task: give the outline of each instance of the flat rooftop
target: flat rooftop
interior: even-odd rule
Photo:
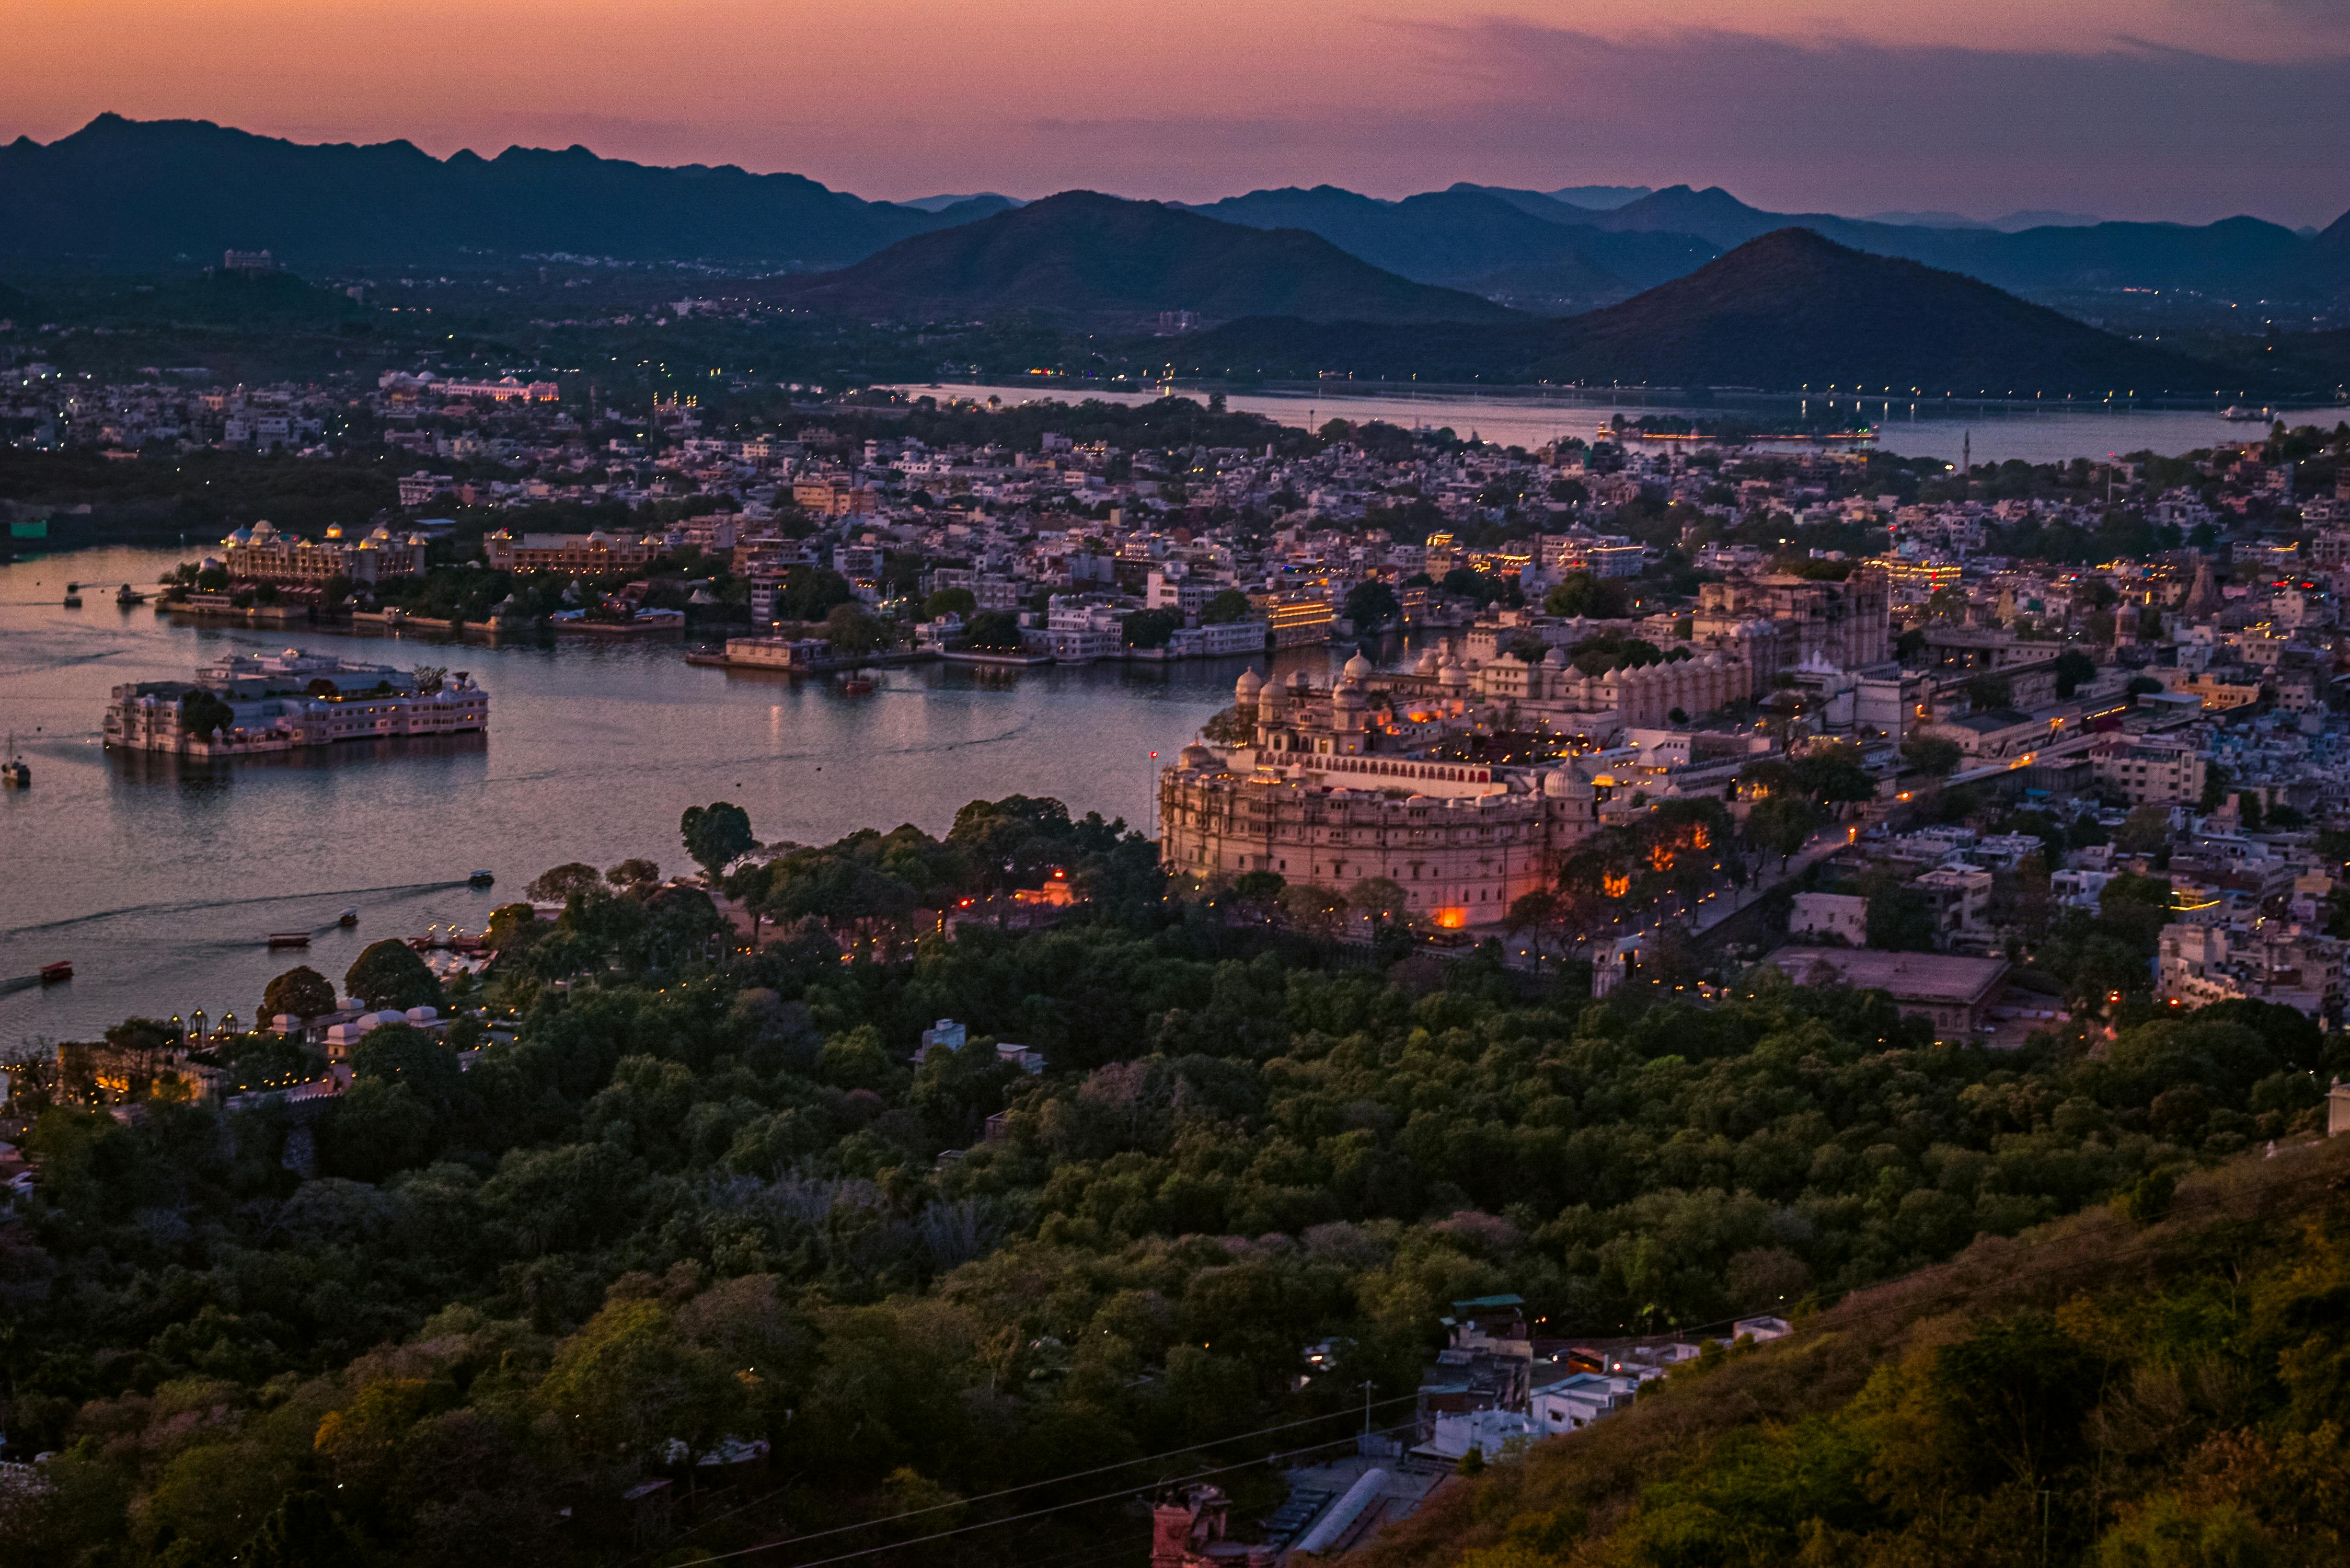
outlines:
[[[1787,946],[1773,952],[1769,958],[1799,984],[1818,981],[1824,970],[1838,982],[1857,989],[1885,991],[1898,1002],[1967,1005],[1980,1004],[1988,999],[2012,967],[2007,960],[1947,954]]]

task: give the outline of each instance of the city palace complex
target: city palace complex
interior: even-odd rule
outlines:
[[[1997,974],[2064,910],[2099,911],[2110,887],[2163,883],[2158,989],[2180,1001],[2264,994],[2330,1017],[2343,993],[2335,874],[2322,832],[2350,813],[2350,725],[2336,710],[2350,562],[2350,477],[2342,430],[2251,426],[2245,439],[2182,455],[1966,468],[1846,446],[1596,421],[1534,450],[1379,423],[1301,431],[1201,405],[1006,404],[935,389],[811,404],[762,428],[710,429],[690,398],[632,412],[567,400],[555,384],[386,372],[372,388],[180,390],[162,379],[111,389],[30,376],[0,395],[0,432],[22,445],[255,450],[324,459],[372,442],[400,472],[396,498],[312,535],[255,518],[184,569],[159,608],[281,628],[379,624],[477,637],[683,630],[702,662],[827,676],[875,660],[939,658],[1002,665],[1226,659],[1233,699],[1163,766],[1157,807],[1166,864],[1209,887],[1262,874],[1343,900],[1372,886],[1423,926],[1500,933],[1577,851],[1683,802],[1745,836],[1789,769],[1835,756],[1858,769],[1770,869],[1797,878],[1786,933],[1844,974],[1886,943],[1980,965],[1920,1002],[1977,1028],[1998,1005]],[[109,745],[192,753],[484,728],[487,699],[463,675],[347,667],[286,651],[178,687],[121,688],[105,719]],[[231,705],[240,726],[196,734],[181,711],[198,690]]]

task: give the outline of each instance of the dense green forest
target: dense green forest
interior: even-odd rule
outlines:
[[[726,891],[769,917],[755,953],[731,952],[711,898],[639,862],[550,872],[560,919],[501,910],[494,965],[456,992],[374,950],[346,984],[371,1000],[481,1008],[445,1040],[382,1026],[353,1052],[354,1084],[322,1112],[151,1101],[128,1121],[59,1096],[27,1134],[40,1185],[0,1236],[0,1356],[9,1458],[50,1451],[39,1485],[0,1492],[0,1550],[10,1562],[111,1564],[670,1562],[837,1529],[790,1562],[979,1525],[910,1554],[957,1565],[1142,1554],[1140,1522],[1103,1495],[1213,1469],[1250,1518],[1275,1501],[1266,1454],[1348,1437],[1371,1397],[1399,1420],[1449,1301],[1514,1290],[1563,1334],[1698,1333],[1761,1308],[1797,1313],[2110,1199],[2151,1217],[2181,1175],[2310,1127],[2336,1044],[2290,1010],[2244,1002],[1999,1053],[1938,1046],[1880,996],[1790,987],[1764,971],[1711,1005],[1575,995],[1575,981],[1503,971],[1496,950],[1369,969],[1362,952],[1230,920],[1219,896],[1177,896],[1139,834],[1021,797],[967,807],[942,840],[908,827],[791,852],[730,877]],[[940,915],[1058,872],[1085,897],[1054,929],[938,931]],[[720,867],[748,844],[747,825],[715,807],[688,815],[687,853]],[[1854,1414],[1800,1438],[1806,1475],[1867,1440]],[[1564,1524],[1528,1526],[1506,1549],[1555,1558],[1582,1538]],[[923,1029],[949,1016],[969,1027],[968,1046],[914,1062]],[[662,1476],[687,1495],[663,1521],[622,1499]],[[1834,1530],[1897,1529],[1856,1501]],[[2090,1536],[2069,1525],[2051,1561],[2082,1561]],[[1045,1059],[1034,1076],[993,1046],[1014,1041]],[[1341,1347],[1326,1376],[1304,1358],[1326,1340]],[[1667,1543],[1654,1561],[1724,1561]]]

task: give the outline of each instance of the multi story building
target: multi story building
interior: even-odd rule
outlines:
[[[1118,656],[1123,653],[1125,612],[1113,606],[1084,595],[1054,595],[1048,602],[1046,625],[1042,633],[1040,649],[1058,661],[1081,662]]]
[[[113,687],[101,728],[107,748],[207,758],[276,753],[346,742],[486,731],[488,697],[465,672],[403,671],[391,666],[356,664],[289,648],[276,655],[231,655],[200,670],[193,682],[144,682]]]
[[[1283,648],[1320,644],[1329,641],[1336,614],[1326,599],[1310,594],[1276,594],[1268,596],[1254,596],[1271,628],[1275,647]]]
[[[629,538],[599,531],[583,535],[526,533],[518,536],[503,528],[485,536],[484,543],[488,564],[494,569],[512,572],[556,571],[582,576],[638,568],[651,562],[659,555],[662,543],[654,537]]]
[[[2344,997],[2345,957],[2350,944],[2312,932],[2288,922],[2267,920],[2250,929],[2194,923],[2167,924],[2160,932],[2157,996],[2191,1007],[2236,999],[2255,998],[2293,1007],[2311,1017],[2338,1023]]]
[[[2101,743],[2091,752],[2092,774],[2106,792],[2120,795],[2132,805],[2184,804],[2199,801],[2206,784],[2207,759],[2194,747],[2184,742],[2153,738],[2133,740],[2116,739]]]
[[[330,528],[323,540],[314,542],[281,532],[265,519],[247,529],[239,528],[224,539],[225,567],[233,582],[273,583],[284,587],[317,587],[338,576],[359,587],[422,573],[426,565],[429,545],[421,533],[398,536],[382,525],[355,543],[343,539],[340,528]]]

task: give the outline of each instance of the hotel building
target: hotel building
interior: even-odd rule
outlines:
[[[290,649],[275,655],[231,655],[199,670],[194,682],[144,682],[114,687],[102,722],[107,748],[203,758],[268,753],[329,745],[340,742],[486,731],[488,695],[463,671],[421,680],[416,673],[390,666],[353,664]],[[207,694],[228,711],[227,721],[200,734],[189,722],[188,704],[200,694]]]

